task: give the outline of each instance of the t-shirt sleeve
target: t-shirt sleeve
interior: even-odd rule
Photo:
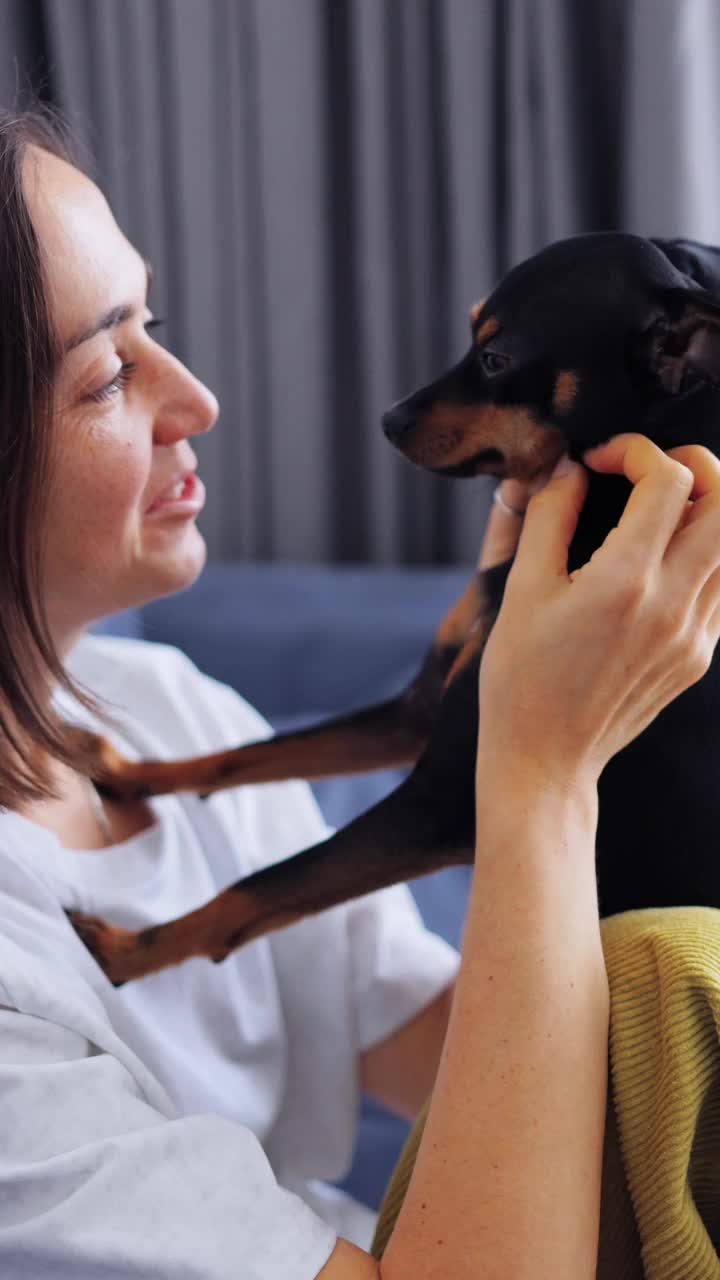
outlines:
[[[450,944],[426,928],[411,893],[405,885],[397,885],[360,898],[349,904],[347,923],[349,940],[351,989],[359,1051],[364,1051],[381,1042],[426,1007],[455,979],[459,965],[459,954]]]
[[[122,1062],[69,1028],[16,1010],[0,985],[0,1085],[2,1141],[0,1168],[0,1274],[10,1277],[50,1275],[57,1280],[96,1280],[99,1276],[162,1280],[309,1280],[317,1275],[335,1246],[336,1235],[295,1195],[279,1187],[257,1138],[241,1125],[211,1114],[170,1119],[151,1106]]]

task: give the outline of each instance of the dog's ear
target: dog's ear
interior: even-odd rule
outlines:
[[[651,243],[659,248],[677,271],[684,277],[689,286],[698,287],[711,297],[720,298],[720,248],[689,240],[676,238],[669,240],[652,238]]]
[[[720,301],[708,296],[704,289],[675,287],[662,291],[663,313],[652,325],[643,337],[643,356],[649,370],[667,394],[677,394],[681,389],[686,391],[693,382],[704,381],[720,387]]]
[[[650,242],[660,249],[670,264],[676,284],[667,284],[662,291],[663,316],[658,319],[646,336],[645,353],[650,369],[667,393],[675,394],[692,380],[703,380],[720,385],[720,248],[689,240],[676,238],[671,240],[655,239]]]

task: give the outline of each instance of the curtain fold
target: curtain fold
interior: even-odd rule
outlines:
[[[714,71],[720,51],[720,6],[709,0],[353,0],[3,0],[6,50],[0,57],[0,95],[11,103],[18,82],[38,84],[67,114],[97,163],[95,173],[128,237],[156,265],[151,307],[168,318],[167,343],[218,395],[222,412],[215,430],[195,442],[209,497],[200,521],[212,558],[431,563],[474,561],[492,488],[490,481],[450,482],[422,473],[395,454],[380,431],[383,408],[433,377],[468,346],[468,309],[511,265],[557,237],[606,228],[720,241],[720,92]]]

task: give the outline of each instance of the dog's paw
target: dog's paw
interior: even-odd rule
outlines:
[[[69,921],[84,944],[113,985],[117,987],[132,978],[141,976],[144,971],[139,961],[141,957],[142,948],[138,944],[138,934],[109,924],[99,917],[74,911],[65,911]]]
[[[98,768],[93,773],[93,782],[97,790],[104,796],[111,800],[137,802],[145,799],[155,793],[145,779],[142,764],[136,765],[129,763],[123,771],[117,770],[112,772]]]

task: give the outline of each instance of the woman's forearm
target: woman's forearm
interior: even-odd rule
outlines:
[[[477,813],[478,850],[454,1006],[431,1107],[410,1187],[381,1266],[383,1280],[518,1278],[592,1280],[596,1265],[599,1191],[606,1098],[608,991],[600,938],[594,869],[597,793],[592,785],[567,794],[487,770]]]

